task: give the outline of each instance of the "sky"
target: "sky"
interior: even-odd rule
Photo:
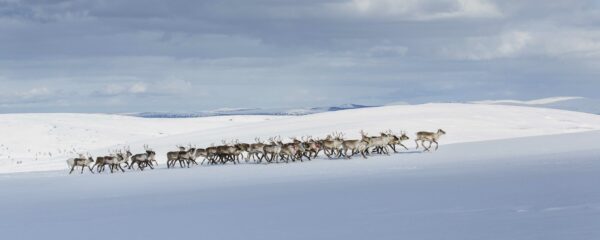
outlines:
[[[21,112],[101,112],[192,111],[231,107],[285,108],[292,107],[329,106],[348,103],[378,105],[394,102],[418,103],[433,102],[455,102],[490,99],[531,99],[556,96],[580,96],[600,99],[600,1],[572,0],[437,0],[172,0],[168,1],[152,0],[0,0],[0,113]]]

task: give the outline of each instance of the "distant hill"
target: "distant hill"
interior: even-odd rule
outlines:
[[[151,112],[129,113],[123,115],[147,118],[187,118],[198,117],[219,116],[242,115],[264,115],[287,116],[297,116],[325,112],[329,112],[352,109],[366,108],[375,106],[360,105],[358,104],[343,104],[343,105],[324,107],[298,108],[285,109],[285,108],[231,108],[225,108],[212,110],[189,112]]]

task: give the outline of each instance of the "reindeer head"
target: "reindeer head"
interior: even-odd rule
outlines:
[[[444,130],[440,129],[438,129],[437,133],[440,135],[445,135],[446,133]]]
[[[406,132],[402,131],[401,132],[400,134],[402,135],[398,138],[400,138],[400,141],[408,140],[411,139],[407,136]]]

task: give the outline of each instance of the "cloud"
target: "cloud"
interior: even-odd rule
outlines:
[[[566,29],[556,28],[549,29],[530,29],[526,31],[517,30],[506,32],[493,36],[466,38],[463,43],[450,47],[445,47],[441,49],[441,54],[451,58],[474,60],[486,60],[502,58],[535,57],[564,58],[596,58],[600,57],[600,31],[583,30],[575,28]]]
[[[357,14],[361,16],[370,17],[392,17],[406,20],[423,21],[428,21],[459,18],[495,18],[503,16],[501,12],[492,2],[484,0],[455,0],[433,1],[409,0],[405,1],[389,0],[353,0],[353,1],[341,4],[347,12]]]
[[[524,51],[535,40],[530,33],[521,31],[512,31],[503,33],[497,36],[487,37],[481,37],[467,38],[462,46],[447,47],[442,49],[442,54],[443,54],[452,58],[474,60],[486,60],[498,58],[507,58],[516,57]]]
[[[592,0],[529,1],[469,0],[306,0],[302,1],[236,0],[203,1],[179,0],[167,3],[157,0],[104,1],[100,0],[0,1],[0,84],[6,89],[0,101],[12,104],[0,107],[0,112],[23,111],[140,111],[193,110],[224,107],[295,107],[329,105],[347,103],[382,104],[399,101],[410,102],[477,100],[477,98],[537,98],[559,95],[597,96],[600,61],[599,5]]]
[[[135,94],[145,93],[147,91],[147,87],[145,83],[141,83],[137,82],[139,83],[135,83],[129,87],[128,92]]]
[[[46,101],[59,97],[58,92],[52,90],[47,87],[35,87],[30,89],[18,90],[13,90],[9,92],[2,92],[0,99],[0,104],[5,105],[9,105],[21,103],[34,103]]]

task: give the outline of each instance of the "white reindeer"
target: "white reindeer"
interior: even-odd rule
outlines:
[[[90,165],[93,163],[94,163],[94,161],[92,157],[88,155],[88,158],[85,158],[81,153],[80,156],[77,158],[73,158],[66,160],[66,161],[68,165],[71,169],[69,173],[70,174],[74,171],[75,167],[80,166],[81,168],[81,175],[87,166],[91,173],[94,173]]]

